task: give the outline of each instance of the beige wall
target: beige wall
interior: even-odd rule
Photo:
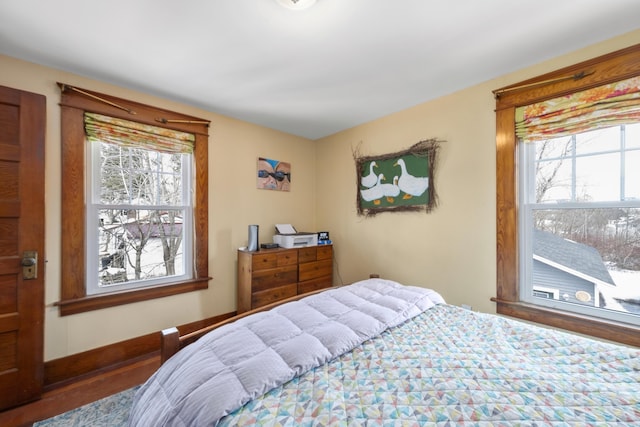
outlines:
[[[337,283],[349,283],[375,272],[387,278],[433,288],[441,292],[451,304],[471,304],[477,310],[495,312],[494,306],[488,299],[495,294],[495,123],[492,90],[533,76],[640,42],[640,30],[632,33],[417,106],[314,142],[131,90],[6,57],[0,55],[0,84],[45,95],[47,100],[46,165],[46,277],[45,360],[55,359],[162,329],[235,310],[236,248],[246,245],[248,224],[259,224],[261,241],[271,240],[274,223],[291,223],[302,230],[330,230],[336,254],[335,278]],[[211,120],[209,171],[209,271],[213,278],[208,290],[59,318],[53,303],[59,299],[60,275],[60,119],[58,81]],[[440,205],[431,213],[388,213],[365,219],[356,215],[355,164],[352,151],[358,147],[361,155],[384,154],[404,149],[429,137],[443,140],[435,176]],[[271,157],[292,163],[292,192],[282,193],[255,189],[255,163],[258,156]]]
[[[370,273],[379,273],[382,277],[433,288],[441,293],[450,304],[470,304],[476,310],[495,313],[495,306],[489,299],[495,295],[496,271],[495,123],[493,90],[566,66],[635,44],[640,43],[640,30],[626,35],[475,86],[356,127],[317,141],[317,224],[319,229],[329,230],[334,241],[338,269],[342,281],[346,283],[365,277]],[[379,155],[406,149],[419,141],[432,138],[443,140],[437,166],[435,182],[440,204],[432,213],[384,213],[371,218],[358,217],[356,213],[356,174],[352,151],[358,148],[361,155]]]
[[[166,327],[182,324],[233,311],[236,307],[236,249],[247,244],[247,224],[259,224],[261,241],[271,241],[275,223],[291,223],[305,230],[315,227],[315,147],[312,141],[208,112],[196,108],[7,57],[0,56],[0,85],[42,94],[47,97],[46,164],[46,255],[45,360],[51,360],[156,331]],[[56,82],[62,82],[210,120],[209,156],[209,273],[213,278],[207,290],[70,316],[60,317],[53,303],[60,298],[60,123],[59,92]],[[256,189],[256,162],[259,155],[292,163],[292,184],[290,193]]]

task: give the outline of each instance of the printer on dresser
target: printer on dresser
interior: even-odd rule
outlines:
[[[297,248],[289,248],[263,249],[256,251],[238,250],[238,305],[237,312],[240,313],[290,297],[303,293],[332,286],[333,276],[333,245],[322,245]]]

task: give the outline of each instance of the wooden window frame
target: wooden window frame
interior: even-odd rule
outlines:
[[[210,278],[208,272],[208,121],[84,89],[79,89],[59,82],[61,90],[61,233],[61,299],[56,303],[61,316],[69,315],[193,291],[207,289]],[[84,112],[90,112],[195,134],[193,201],[194,223],[194,279],[160,286],[87,296],[86,289],[85,217],[86,213],[85,174],[87,144],[84,129]]]
[[[491,300],[497,303],[497,313],[629,345],[640,346],[640,327],[618,322],[605,320],[522,302],[519,296],[518,212],[519,208],[518,193],[518,145],[515,133],[515,111],[517,107],[569,94],[640,75],[640,45],[635,45],[494,91],[496,98],[496,172],[497,278],[496,297]],[[587,75],[581,78],[570,78],[586,71]]]

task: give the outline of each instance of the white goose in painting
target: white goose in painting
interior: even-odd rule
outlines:
[[[377,184],[378,178],[374,172],[374,167],[378,167],[375,161],[372,161],[369,166],[369,174],[366,176],[361,177],[361,185],[367,188],[370,188]]]
[[[416,177],[411,175],[407,172],[406,165],[403,159],[398,159],[395,165],[399,165],[401,168],[401,174],[398,181],[398,185],[400,190],[405,193],[402,199],[408,199],[414,196],[420,196],[425,192],[429,184],[429,177]]]
[[[389,203],[393,203],[395,198],[400,194],[400,189],[398,185],[398,181],[399,177],[398,176],[394,176],[392,185],[388,183],[380,184],[383,189],[383,194],[386,198]]]
[[[368,202],[372,201],[376,205],[380,204],[380,199],[384,196],[383,191],[383,187],[381,182],[384,178],[384,174],[379,174],[376,181],[376,185],[372,186],[371,188],[365,189],[360,190],[362,199]]]

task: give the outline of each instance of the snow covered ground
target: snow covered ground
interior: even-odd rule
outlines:
[[[612,296],[622,299],[631,299],[640,300],[640,271],[620,270],[608,270],[616,285],[616,290],[612,291]]]
[[[636,314],[640,314],[640,271],[618,270],[608,270],[616,285],[614,289],[607,287],[600,288],[608,308],[613,310],[632,313]]]

